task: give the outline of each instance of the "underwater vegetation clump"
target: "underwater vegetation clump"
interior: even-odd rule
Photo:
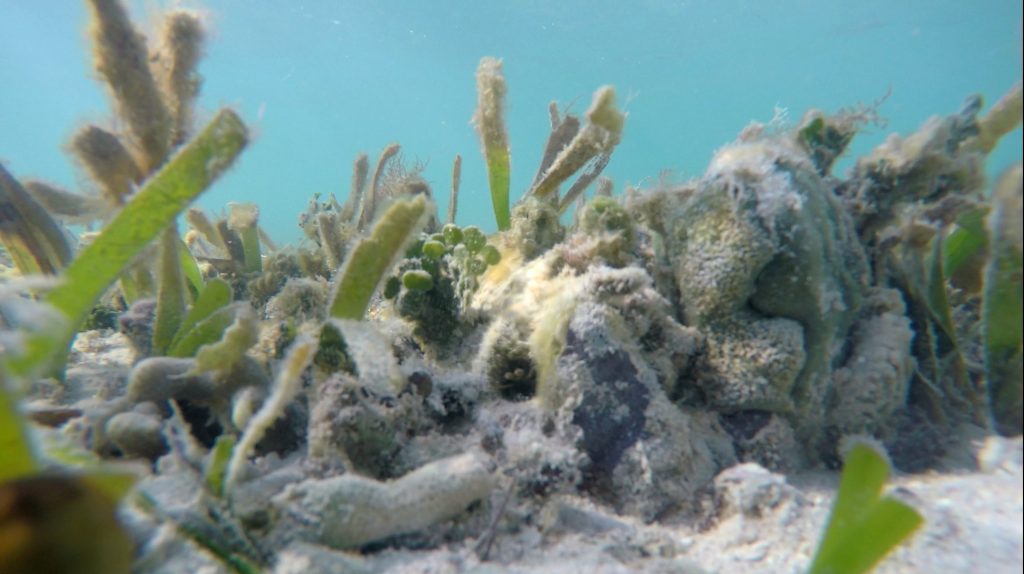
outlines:
[[[612,87],[599,87],[583,118],[549,107],[551,129],[535,179],[523,186],[511,180],[501,61],[484,57],[477,71],[478,106],[475,115],[498,233],[455,224],[463,159],[454,158],[448,216],[442,221],[418,166],[404,166],[398,143],[383,148],[372,171],[366,154],[355,158],[347,200],[315,195],[300,218],[304,244],[277,249],[259,227],[259,206],[239,201],[215,218],[190,205],[243,153],[249,131],[235,112],[221,109],[203,128],[194,127],[203,21],[188,11],[169,12],[152,52],[116,0],[89,0],[96,69],[110,92],[120,131],[91,125],[78,130],[69,146],[100,195],[73,194],[39,182],[21,182],[0,165],[0,238],[11,262],[0,293],[0,571],[56,569],[93,539],[93,570],[116,572],[169,568],[248,572],[293,568],[304,559],[338,570],[371,571],[427,548],[458,547],[466,560],[488,561],[502,539],[527,530],[555,540],[573,519],[598,533],[619,528],[613,519],[565,502],[580,499],[645,524],[700,523],[707,490],[728,470],[756,463],[761,474],[845,465],[831,519],[810,568],[812,572],[865,572],[914,531],[922,519],[912,505],[880,494],[891,467],[910,472],[932,468],[964,427],[1011,436],[1022,434],[1021,166],[1011,168],[988,193],[983,163],[1000,138],[1021,125],[1021,84],[985,112],[978,96],[953,115],[930,119],[914,134],[892,136],[839,177],[831,168],[876,109],[811,110],[793,127],[752,125],[716,153],[702,178],[617,194],[602,173],[627,130]],[[75,239],[64,224],[99,221],[100,231]],[[38,495],[51,505],[43,521],[23,511]],[[113,346],[121,353],[101,364],[94,356]],[[76,533],[55,527],[54,515],[76,525]],[[511,204],[512,183],[520,185],[521,200]]]

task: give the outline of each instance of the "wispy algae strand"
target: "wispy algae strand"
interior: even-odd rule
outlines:
[[[149,57],[144,37],[136,31],[120,1],[116,0],[89,0],[88,4],[92,14],[91,33],[95,48],[95,68],[107,81],[117,106],[118,115],[125,120],[134,144],[138,146],[140,154],[139,159],[144,172],[148,172],[159,166],[166,158],[170,149],[171,115],[163,100],[149,66]]]
[[[509,229],[511,224],[511,216],[509,200],[510,182],[510,152],[504,117],[504,102],[507,89],[502,69],[502,61],[496,58],[487,57],[480,60],[477,72],[478,105],[474,119],[481,140],[487,168],[493,208],[498,228],[503,231]]]
[[[60,227],[47,212],[0,163],[0,239],[17,266],[25,274],[55,274],[71,260],[72,252]]]
[[[248,132],[240,118],[232,110],[224,109],[219,112],[205,129],[186,146],[133,197],[95,240],[82,250],[64,272],[64,282],[47,294],[46,301],[67,316],[70,322],[63,336],[55,338],[37,338],[30,341],[31,350],[25,360],[15,367],[15,371],[23,371],[42,362],[53,353],[66,349],[77,329],[99,297],[141,250],[151,241],[200,194],[231,165],[247,143]]]

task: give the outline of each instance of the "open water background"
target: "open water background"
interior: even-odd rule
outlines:
[[[863,154],[892,132],[911,132],[931,115],[956,112],[967,95],[980,92],[990,104],[1021,78],[1021,3],[1013,0],[802,0],[474,1],[206,0],[201,6],[212,26],[201,71],[205,79],[199,103],[206,118],[221,105],[236,106],[258,135],[237,166],[200,200],[201,205],[215,211],[231,200],[259,203],[262,223],[278,241],[298,241],[297,217],[313,193],[346,195],[352,160],[363,150],[373,158],[388,142],[401,142],[406,162],[422,162],[444,213],[453,156],[463,155],[463,181],[458,222],[494,229],[485,171],[471,119],[476,103],[474,72],[481,56],[501,56],[509,88],[507,116],[511,145],[513,198],[531,182],[548,132],[547,103],[553,99],[581,114],[598,86],[612,83],[629,115],[624,138],[605,173],[621,188],[656,180],[667,169],[676,180],[699,176],[715,150],[729,141],[751,120],[770,121],[776,108],[785,108],[794,123],[809,106],[831,111],[891,94],[880,110],[890,124],[857,136],[849,156]],[[75,0],[0,0],[0,157],[18,178],[37,177],[80,191],[85,181],[61,147],[85,121],[109,125],[110,107],[89,63],[85,4]],[[989,162],[992,175],[1022,158],[1020,130],[1006,139]],[[130,0],[131,11],[142,27],[151,27],[165,1]]]

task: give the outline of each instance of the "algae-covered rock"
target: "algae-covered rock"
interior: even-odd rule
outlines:
[[[615,198],[598,196],[583,206],[578,214],[579,226],[579,235],[590,238],[594,244],[592,248],[596,255],[608,264],[615,267],[624,267],[635,259],[632,253],[636,236],[635,223],[631,214]]]
[[[509,317],[499,317],[494,320],[489,327],[477,357],[474,370],[485,376],[493,387],[503,398],[511,400],[526,400],[532,398],[536,392],[537,378],[536,370],[528,345],[518,322]]]
[[[557,204],[546,198],[539,198],[531,196],[526,198],[514,207],[512,213],[512,226],[508,236],[510,240],[522,254],[523,258],[528,260],[537,257],[564,239],[565,231],[559,222],[560,216]]]
[[[910,354],[911,343],[914,335],[910,320],[906,317],[903,303],[898,292],[887,289],[874,289],[865,301],[863,317],[851,332],[852,353],[843,366],[833,373],[833,398],[829,413],[829,426],[844,434],[877,432],[887,419],[905,403],[915,363]]]
[[[390,478],[402,472],[397,464],[399,453],[406,440],[406,433],[414,426],[416,417],[412,411],[417,407],[412,396],[397,397],[393,394],[379,394],[345,373],[337,373],[321,384],[312,408],[308,434],[310,457],[325,467],[339,466],[364,475],[379,478]]]
[[[801,493],[788,484],[785,477],[771,472],[754,463],[744,463],[725,470],[715,477],[714,483],[715,509],[716,520],[723,520],[733,516],[743,516],[757,519],[765,516],[786,504],[803,504]]]
[[[173,413],[172,403],[180,410],[189,426],[193,436],[206,446],[211,446],[224,429],[232,429],[232,400],[238,392],[252,387],[262,392],[271,385],[265,373],[255,360],[245,356],[229,370],[200,374],[196,369],[197,361],[193,358],[151,357],[140,361],[131,371],[124,396],[97,412],[96,419],[103,425],[95,430],[92,447],[99,452],[103,451],[109,441],[129,455],[152,458],[163,451],[163,439],[158,431],[161,419]],[[285,436],[282,443],[293,448],[296,441],[285,429],[280,429]],[[148,418],[139,417],[140,412]],[[278,449],[278,444],[269,448]]]
[[[765,137],[730,145],[719,152],[695,190],[679,197],[667,219],[666,246],[673,267],[686,323],[699,329],[707,338],[707,368],[698,381],[712,407],[726,411],[757,409],[819,419],[829,391],[831,371],[844,356],[846,337],[858,314],[869,279],[868,263],[848,215],[803,148],[786,136]]]
[[[128,310],[118,317],[118,330],[127,337],[137,357],[146,357],[150,355],[152,348],[153,321],[155,317],[156,303],[155,299],[142,299],[131,305]]]
[[[556,423],[588,461],[582,467],[582,486],[621,511],[637,513],[650,520],[671,508],[687,505],[698,488],[710,481],[718,469],[734,459],[730,441],[713,416],[682,411],[669,398],[688,382],[704,343],[699,331],[676,322],[671,304],[655,290],[651,277],[640,267],[615,269],[602,264],[603,258],[594,251],[592,260],[575,260],[583,252],[574,245],[560,245],[541,256],[518,267],[493,286],[486,276],[477,300],[479,307],[498,316],[485,333],[475,367],[501,392],[513,385],[521,391],[535,385],[538,404],[553,415]],[[522,381],[515,381],[517,371],[523,371]]]
[[[801,468],[806,460],[802,447],[798,441],[793,426],[787,418],[777,413],[753,410],[749,410],[720,415],[719,421],[732,439],[738,460],[760,465],[774,472],[787,472]]]
[[[415,532],[456,516],[474,502],[488,496],[497,482],[486,458],[475,454],[465,454],[432,462],[394,481],[382,482],[352,474],[347,474],[321,480],[308,480],[289,487],[273,501],[283,513],[278,528],[281,538],[316,542],[340,549],[354,548],[398,534]]]
[[[566,329],[565,344],[555,361],[555,374],[544,382],[543,395],[551,398],[559,420],[579,428],[577,447],[587,455],[588,463],[584,465],[584,488],[623,511],[640,515],[651,521],[668,509],[688,505],[697,489],[709,481],[723,464],[731,461],[732,455],[726,436],[710,417],[682,411],[670,402],[651,364],[626,332],[624,319],[612,307],[591,301],[578,303]]]
[[[133,404],[145,401],[160,403],[169,400],[184,400],[211,406],[225,407],[235,391],[250,385],[265,387],[269,385],[266,376],[253,360],[244,358],[230,371],[214,375],[196,372],[196,360],[191,358],[153,357],[142,361],[133,368],[126,392],[126,399]]]
[[[265,312],[268,319],[275,321],[290,321],[297,325],[307,321],[322,321],[326,316],[326,306],[328,290],[325,281],[308,278],[290,278],[283,285],[280,291],[267,302]]]
[[[868,155],[858,160],[849,179],[841,184],[842,197],[854,219],[859,233],[866,242],[870,242],[874,235],[894,220],[903,206],[919,201],[936,202],[948,196],[975,197],[984,185],[984,155],[966,144],[978,133],[978,113],[981,107],[980,97],[967,98],[960,113],[944,117],[932,117],[917,131],[909,135],[892,134]]]
[[[572,413],[572,423],[580,427],[582,434],[580,445],[590,458],[589,473],[593,476],[610,475],[618,465],[626,451],[635,445],[642,435],[647,421],[645,412],[651,403],[650,372],[641,374],[629,353],[614,337],[614,317],[606,315],[607,311],[590,302],[577,305],[576,313],[566,332],[565,346],[558,358],[559,380],[547,382],[549,386],[564,382],[572,381],[578,385],[591,384],[591,388],[560,389],[559,398],[575,403]]]
[[[596,265],[581,276],[564,273],[530,285],[536,294],[555,293],[536,309],[525,294],[518,304],[533,311],[528,318],[530,358],[537,368],[537,395],[541,406],[555,414],[557,424],[576,433],[575,446],[588,458],[583,467],[583,487],[623,511],[638,513],[650,520],[667,509],[687,504],[695,490],[710,480],[722,462],[733,458],[725,433],[708,417],[685,413],[670,402],[667,391],[687,369],[701,342],[696,332],[671,320],[669,304],[652,289],[649,277],[636,267],[618,270]],[[543,258],[530,265],[544,267]]]
[[[105,426],[105,434],[110,440],[121,452],[125,457],[141,457],[154,460],[166,452],[167,448],[162,433],[162,422],[159,416],[136,411],[130,411],[115,415],[108,420]]]

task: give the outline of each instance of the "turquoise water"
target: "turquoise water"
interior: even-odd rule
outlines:
[[[513,193],[521,192],[533,178],[548,130],[547,103],[553,99],[583,113],[595,87],[614,84],[629,115],[624,139],[605,172],[617,185],[643,184],[669,169],[677,180],[701,174],[714,150],[731,140],[751,120],[770,121],[776,107],[786,108],[793,122],[810,106],[831,110],[892,94],[880,109],[890,125],[859,135],[850,155],[864,153],[891,132],[910,132],[931,115],[956,112],[965,96],[979,92],[991,103],[1021,78],[1021,6],[1018,0],[869,0],[854,2],[816,0],[584,2],[331,1],[211,0],[202,3],[213,29],[200,70],[206,76],[199,103],[207,116],[224,104],[238,108],[258,135],[238,166],[201,199],[203,207],[218,210],[228,201],[256,201],[262,208],[261,222],[276,240],[298,240],[297,218],[313,193],[347,193],[351,161],[363,150],[373,158],[386,143],[401,142],[407,162],[421,161],[444,210],[453,156],[463,154],[463,185],[458,222],[494,228],[478,141],[469,120],[476,105],[474,71],[481,56],[503,57],[509,89],[508,116],[513,166]],[[38,177],[78,190],[84,180],[61,147],[84,122],[108,122],[109,106],[88,62],[84,5],[73,0],[0,0],[0,157],[18,178]],[[989,163],[993,174],[1023,157],[1019,130],[1006,139]],[[149,24],[165,1],[131,1],[137,23]]]

